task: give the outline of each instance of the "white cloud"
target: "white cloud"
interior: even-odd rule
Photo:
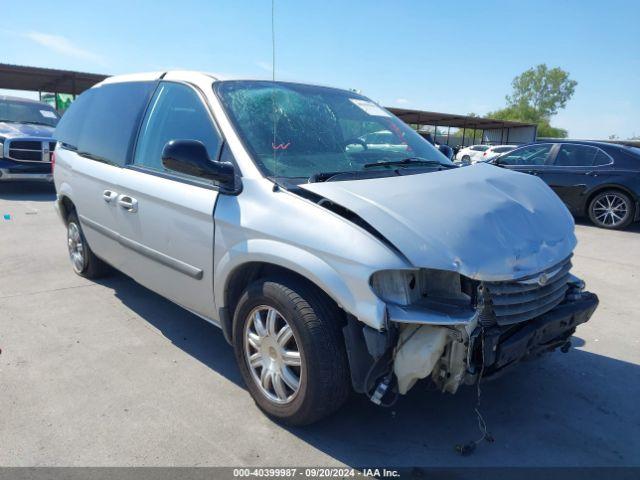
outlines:
[[[409,103],[409,100],[405,98],[397,98],[395,101],[396,104],[405,104]]]
[[[50,50],[60,54],[84,60],[87,60],[101,65],[105,64],[104,60],[100,55],[79,47],[63,36],[48,34],[40,32],[31,32],[24,34],[25,37],[38,44]]]
[[[258,61],[254,64],[263,70],[270,72],[274,71],[273,70],[272,66],[270,63],[262,61]]]

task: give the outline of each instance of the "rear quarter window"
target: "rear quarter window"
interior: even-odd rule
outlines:
[[[95,91],[94,89],[90,89],[79,95],[76,99],[66,111],[57,125],[53,136],[55,140],[59,141],[68,147],[77,148],[79,138],[82,128],[83,122]]]
[[[612,163],[612,159],[608,154],[603,151],[599,149],[595,156],[593,162],[593,166],[598,166],[607,165],[611,163]]]
[[[76,149],[79,153],[94,159],[118,165],[125,165],[130,155],[135,135],[148,101],[155,87],[155,82],[131,82],[123,83],[106,84],[83,93],[63,116],[55,133],[56,140]]]

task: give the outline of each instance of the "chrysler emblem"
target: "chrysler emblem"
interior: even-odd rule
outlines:
[[[547,274],[543,273],[538,277],[537,282],[540,286],[544,286],[548,281],[548,277]]]

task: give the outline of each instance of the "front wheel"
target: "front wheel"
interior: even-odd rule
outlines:
[[[257,280],[247,288],[241,297],[235,310],[233,338],[235,355],[243,378],[256,404],[268,415],[288,425],[305,425],[314,422],[338,409],[348,397],[350,390],[350,379],[344,341],[341,333],[339,310],[314,287],[296,279],[284,277]]]
[[[631,198],[626,194],[618,190],[606,190],[595,195],[589,204],[588,211],[590,220],[598,227],[609,229],[621,229],[627,227],[633,220],[635,213],[635,206]]]

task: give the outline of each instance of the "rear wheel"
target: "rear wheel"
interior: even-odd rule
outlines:
[[[469,163],[470,159],[471,158],[467,155],[464,155],[461,160],[464,163]]]
[[[626,194],[618,190],[606,190],[594,196],[589,205],[589,216],[591,221],[598,227],[610,229],[621,229],[627,227],[633,220],[635,213],[635,206],[631,198]]]
[[[235,310],[233,340],[236,358],[242,375],[250,393],[258,406],[268,415],[288,425],[304,425],[314,422],[338,409],[348,397],[350,390],[350,383],[346,353],[340,327],[340,312],[334,305],[312,286],[291,278],[283,277],[257,280],[248,287],[242,295]]]
[[[95,255],[90,248],[82,231],[79,221],[75,212],[69,214],[67,221],[67,240],[69,256],[73,269],[78,275],[91,279],[102,277],[109,271],[109,266]]]

